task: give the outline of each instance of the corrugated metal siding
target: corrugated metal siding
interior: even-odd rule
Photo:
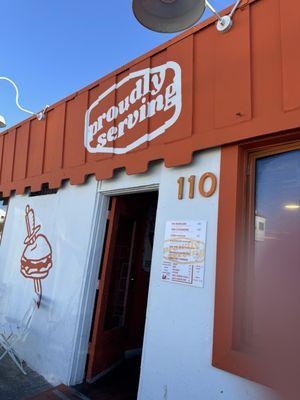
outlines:
[[[300,127],[300,61],[298,45],[300,38],[300,3],[296,0],[251,0],[240,10],[234,16],[234,26],[228,34],[221,34],[216,31],[213,19],[207,21],[104,78],[53,106],[48,111],[46,120],[41,122],[32,118],[0,135],[0,190],[5,198],[15,190],[22,194],[29,186],[33,192],[40,190],[43,183],[47,183],[53,188],[58,188],[63,180],[69,179],[73,185],[83,183],[87,175],[95,174],[97,179],[112,178],[114,169],[124,167],[129,174],[142,173],[148,169],[149,162],[163,158],[167,167],[190,163],[194,151],[288,129]],[[107,89],[133,71],[161,65],[169,61],[176,61],[181,65],[183,81],[182,93],[183,106],[180,118],[164,134],[124,155],[102,154],[91,154],[84,148],[84,118],[87,108]],[[112,102],[117,103],[124,95],[124,88],[120,87],[102,102],[109,107]],[[151,130],[151,118],[142,123],[144,129]]]
[[[299,4],[299,0],[281,0],[280,3],[281,27],[282,57],[284,93],[284,109],[287,111],[300,107],[299,73],[300,69],[299,42],[300,44],[300,27]]]

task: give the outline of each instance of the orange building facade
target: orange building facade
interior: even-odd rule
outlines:
[[[51,250],[51,268],[45,279],[41,312],[47,331],[39,330],[41,367],[36,358],[24,350],[24,359],[49,380],[71,384],[94,379],[107,371],[126,354],[142,348],[142,365],[138,399],[156,399],[169,393],[170,399],[276,399],[276,395],[269,387],[285,392],[294,382],[294,373],[298,368],[298,322],[297,295],[300,192],[300,60],[298,46],[300,40],[299,5],[295,0],[251,0],[243,2],[235,15],[233,28],[224,35],[216,31],[214,18],[207,20],[96,82],[49,107],[43,122],[31,117],[0,135],[0,191],[4,199],[10,200],[0,253],[3,269],[0,279],[8,291],[13,285],[10,313],[16,308],[19,286],[23,282],[18,270],[19,257],[12,255],[11,240],[19,240],[21,255],[24,238],[17,230],[31,208],[42,226]],[[52,343],[55,321],[63,318],[55,308],[56,297],[64,313],[70,308],[70,347],[67,351],[66,373],[56,370],[58,356],[47,358],[43,352],[45,341]],[[283,356],[286,374],[274,366]],[[62,348],[64,341],[62,337],[58,344],[53,338],[53,347]],[[21,294],[25,299],[32,287],[28,287]],[[70,300],[76,291],[74,306]],[[16,276],[9,271],[13,264]],[[40,258],[48,256],[41,251]]]

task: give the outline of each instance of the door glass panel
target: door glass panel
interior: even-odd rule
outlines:
[[[251,299],[251,335],[257,345],[276,347],[282,342],[283,337],[293,340],[299,326],[300,282],[300,149],[258,159],[256,163],[255,214],[255,235],[254,242],[252,278],[248,281],[252,282]]]
[[[133,241],[134,229],[134,220],[124,215],[120,215],[118,223],[118,229],[112,262],[112,266],[107,306],[105,316],[104,329],[107,330],[123,326],[125,318],[126,303],[129,283]]]

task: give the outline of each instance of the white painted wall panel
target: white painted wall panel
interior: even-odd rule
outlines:
[[[25,359],[33,368],[52,382],[77,383],[83,379],[87,347],[106,218],[107,196],[111,195],[159,189],[159,196],[148,304],[139,394],[139,400],[273,400],[276,396],[268,389],[211,367],[214,309],[218,200],[218,192],[209,198],[202,198],[196,189],[195,199],[189,201],[187,179],[191,175],[196,175],[197,181],[204,172],[214,172],[219,178],[220,160],[220,151],[216,149],[197,154],[190,166],[168,169],[160,162],[154,163],[146,174],[129,176],[124,172],[117,172],[112,180],[99,182],[98,187],[94,179],[82,186],[67,186],[54,195],[39,197],[16,196],[11,200],[0,253],[0,323],[7,315],[20,318],[24,313],[33,294],[33,282],[23,278],[19,271],[25,233],[24,214],[25,207],[27,203],[35,209],[37,218],[52,245],[54,265],[48,277],[43,283],[44,298],[42,307],[35,316],[31,334],[21,349]],[[207,238],[205,282],[204,289],[160,281],[165,227],[167,220],[207,220]],[[184,201],[177,200],[177,178],[183,175],[186,179]]]
[[[142,366],[142,372],[139,391],[139,400],[255,400],[266,400],[274,398],[274,394],[266,388],[211,367],[213,328],[215,280],[218,202],[218,192],[211,198],[201,198],[198,192],[193,200],[189,200],[187,193],[188,187],[186,183],[184,201],[177,200],[177,179],[181,176],[188,177],[195,174],[198,179],[204,172],[212,172],[219,177],[220,159],[220,151],[212,150],[197,155],[190,166],[171,169],[163,168],[161,172],[157,219],[148,304],[146,328],[144,343]],[[207,220],[207,236],[206,259],[205,284],[203,289],[178,284],[168,283],[161,281],[161,265],[163,257],[163,246],[165,227],[167,220]]]
[[[53,266],[47,278],[42,281],[43,297],[41,308],[35,313],[30,334],[26,341],[19,346],[20,353],[31,367],[53,383],[68,383],[73,354],[79,306],[82,300],[82,286],[84,281],[87,252],[89,243],[97,183],[91,179],[86,185],[78,187],[68,185],[60,190],[56,194],[36,197],[20,196],[13,197],[10,201],[0,252],[0,323],[5,322],[5,318],[21,319],[34,295],[33,281],[22,276],[20,272],[20,260],[24,247],[23,243],[26,236],[25,215],[25,208],[28,203],[35,211],[37,223],[42,225],[41,233],[46,235],[52,247],[53,253]]]
[[[162,163],[157,163],[145,174],[137,176],[129,176],[120,171],[114,179],[99,183],[99,191],[104,194],[130,193],[140,188],[149,189],[153,185],[159,186],[159,196],[148,304],[139,394],[138,400],[272,400],[278,398],[271,390],[251,382],[212,367],[211,362],[212,356],[214,307],[218,204],[218,191],[210,198],[202,198],[196,189],[195,199],[189,201],[187,178],[191,175],[196,175],[197,181],[204,172],[212,172],[220,179],[220,150],[216,149],[197,154],[191,165],[169,169],[165,168]],[[161,281],[161,268],[165,227],[167,220],[207,220],[207,239],[205,285],[203,289]],[[184,200],[180,201],[177,198],[178,191],[177,179],[181,176],[186,177],[185,184]]]

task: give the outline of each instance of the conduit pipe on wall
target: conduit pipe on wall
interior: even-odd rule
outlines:
[[[0,80],[3,80],[8,82],[14,87],[16,94],[16,96],[15,101],[18,108],[22,111],[31,115],[35,115],[38,120],[40,121],[44,119],[45,119],[45,115],[46,111],[49,106],[45,106],[43,110],[37,113],[31,111],[21,106],[19,102],[19,90],[17,86],[14,81],[7,77],[1,76],[0,75]],[[6,123],[5,119],[1,114],[0,117],[0,128],[4,128],[6,127]]]

